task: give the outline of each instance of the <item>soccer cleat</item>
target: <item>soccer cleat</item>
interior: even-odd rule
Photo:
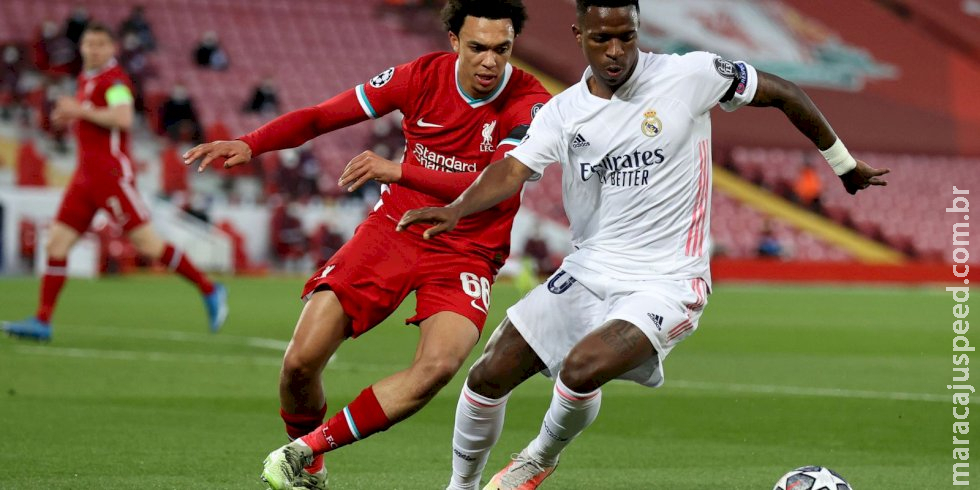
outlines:
[[[40,341],[51,341],[52,329],[50,324],[39,320],[35,316],[18,322],[3,322],[2,330],[9,336]]]
[[[227,289],[222,283],[215,283],[213,291],[211,293],[204,296],[204,300],[206,307],[209,320],[209,328],[214,334],[220,330],[228,315],[227,294]]]
[[[292,490],[327,490],[328,476],[325,466],[322,466],[319,472],[309,473],[305,468],[293,482]]]
[[[306,445],[296,441],[279,448],[268,455],[263,463],[264,468],[260,478],[270,486],[271,490],[294,490],[294,484],[299,482],[304,467],[309,465],[313,459],[312,450]],[[326,478],[324,478],[324,486]]]
[[[544,479],[554,472],[557,465],[551,466],[545,466],[536,461],[529,455],[525,448],[521,453],[512,455],[512,461],[492,478],[482,490],[529,490],[536,489]]]

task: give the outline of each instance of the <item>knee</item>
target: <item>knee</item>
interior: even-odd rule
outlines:
[[[598,356],[585,349],[572,349],[566,357],[562,366],[560,375],[562,382],[570,389],[576,392],[583,393],[592,391],[598,388],[601,384],[597,379],[598,371],[601,369],[602,361]]]
[[[295,385],[303,386],[310,381],[320,377],[322,369],[317,363],[302,356],[294,353],[287,353],[283,361],[280,380],[282,385],[290,386]]]
[[[52,236],[45,244],[45,253],[49,259],[62,260],[66,259],[68,252],[68,247],[64,242],[64,241]]]
[[[491,385],[497,377],[493,376],[492,366],[487,356],[483,356],[473,365],[468,374],[467,379],[467,384],[471,389],[484,396],[490,396],[490,394],[485,392],[492,390]]]
[[[147,258],[153,260],[159,260],[161,254],[153,253],[156,251],[150,247],[147,242],[140,240],[130,240],[139,255]]]
[[[454,359],[420,359],[414,364],[413,369],[417,374],[417,385],[423,393],[434,394],[452,380],[462,363]]]
[[[130,240],[134,247],[141,256],[154,260],[160,260],[163,254],[165,246],[162,241],[156,240],[151,238],[139,237],[130,237]]]
[[[502,368],[499,362],[494,362],[492,357],[484,355],[474,365],[470,370],[466,382],[468,387],[473,391],[483,396],[493,399],[498,399],[506,395],[515,387],[515,383],[511,382],[512,375],[510,371]]]

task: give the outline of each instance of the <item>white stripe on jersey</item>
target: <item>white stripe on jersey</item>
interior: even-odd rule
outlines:
[[[119,128],[113,128],[110,132],[110,153],[117,161],[121,167],[124,179],[130,179],[134,178],[134,172],[131,161],[129,159],[121,149],[121,136]]]
[[[128,179],[123,178],[119,180],[119,185],[125,195],[131,206],[137,213],[140,219],[146,221],[149,217],[149,210],[130,183]]]
[[[706,218],[708,213],[708,203],[710,195],[710,187],[709,183],[710,175],[710,160],[709,155],[710,149],[707,139],[698,143],[699,155],[699,171],[697,192],[695,198],[691,225],[688,233],[685,251],[686,256],[698,257],[702,256],[704,252],[703,248]]]

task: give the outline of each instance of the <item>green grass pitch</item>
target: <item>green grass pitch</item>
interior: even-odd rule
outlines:
[[[769,489],[783,472],[808,464],[829,466],[845,475],[857,490],[941,488],[951,484],[953,400],[945,386],[951,382],[951,300],[940,288],[910,289],[718,285],[697,333],[674,350],[666,364],[667,385],[657,391],[622,382],[606,386],[599,420],[566,450],[559,468],[543,489]],[[0,489],[258,489],[263,456],[285,441],[276,397],[279,362],[301,307],[298,297],[304,278],[229,279],[231,314],[222,334],[208,335],[201,302],[192,287],[170,275],[69,281],[55,317],[55,341],[42,345],[0,337]],[[463,377],[462,373],[421,412],[388,431],[328,455],[332,489],[439,489],[448,481],[454,408]],[[324,374],[331,414],[340,409],[364,387],[410,362],[418,335],[400,322],[411,310],[412,300],[376,330],[343,346]],[[485,480],[535,435],[550,398],[550,382],[539,375],[518,389],[510,400],[504,434],[491,457]],[[0,319],[18,319],[34,311],[37,280],[4,279],[0,281]],[[519,294],[504,283],[496,288],[484,340]]]

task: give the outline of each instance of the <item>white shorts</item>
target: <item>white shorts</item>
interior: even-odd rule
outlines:
[[[664,377],[662,363],[673,347],[696,331],[709,291],[706,282],[701,279],[646,281],[627,281],[593,276],[589,278],[590,290],[564,270],[560,270],[506,311],[510,320],[547,367],[546,375],[552,376],[559,372],[566,355],[578,342],[610,320],[625,320],[641,329],[651,342],[658,354],[647,362],[619,377],[652,387],[663,385]]]

